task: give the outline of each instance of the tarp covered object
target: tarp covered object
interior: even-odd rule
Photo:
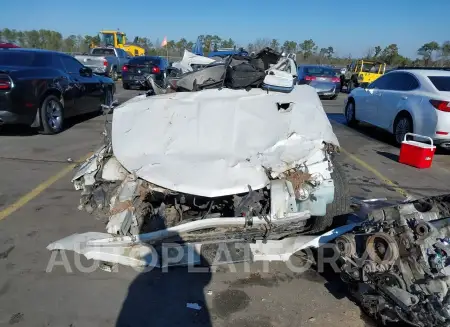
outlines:
[[[180,92],[147,97],[139,97],[116,108],[112,126],[112,138],[114,154],[123,166],[143,179],[163,187],[180,192],[211,197],[247,192],[250,185],[254,189],[259,189],[267,185],[269,181],[266,169],[275,173],[281,173],[306,160],[322,148],[322,141],[338,145],[338,141],[315,90],[308,85],[298,85],[291,93],[268,92],[257,88],[249,90],[213,89],[196,92]]]

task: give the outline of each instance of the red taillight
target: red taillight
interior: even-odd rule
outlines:
[[[10,90],[12,85],[11,86],[11,81],[9,79],[1,78],[0,79],[0,90]]]
[[[448,101],[434,100],[430,100],[430,103],[438,110],[446,112],[450,112],[450,102]]]
[[[123,72],[127,72],[129,70],[129,66],[128,65],[124,65],[122,69]]]
[[[156,73],[156,74],[160,73],[160,68],[158,67],[152,67],[152,73]]]
[[[307,81],[309,81],[316,80],[316,77],[314,76],[305,76],[304,80],[305,79]]]
[[[108,62],[109,61],[105,60],[104,59],[103,64],[105,67],[108,66]]]
[[[333,83],[339,83],[340,82],[340,78],[336,77],[333,77],[332,80]]]

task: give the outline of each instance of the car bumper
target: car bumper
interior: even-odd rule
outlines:
[[[2,110],[0,110],[0,125],[13,124],[22,124],[31,125],[35,117],[35,114],[18,114],[13,112]]]
[[[162,83],[164,77],[161,75],[150,74],[145,76],[141,75],[129,75],[127,74],[122,76],[122,81],[127,84],[131,86],[134,85],[138,86],[141,85],[146,85],[150,87],[149,83],[146,80],[146,76],[148,76],[152,77],[157,84],[161,84],[161,81]]]
[[[321,97],[331,97],[336,95],[339,94],[340,87],[340,83],[339,85],[336,85],[335,89],[331,90],[323,90],[317,91],[318,96]]]
[[[108,71],[108,67],[102,66],[85,66],[91,69],[93,73],[101,75],[108,75],[109,69]]]

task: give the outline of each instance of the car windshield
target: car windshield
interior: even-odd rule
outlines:
[[[363,66],[361,70],[362,72],[373,73],[377,73],[380,71],[381,65],[380,63],[376,63],[364,62]]]
[[[47,66],[51,65],[51,55],[46,54],[37,52],[29,52],[9,50],[0,51],[0,66]]]
[[[326,76],[333,77],[337,76],[337,74],[334,70],[330,68],[317,66],[318,67],[305,67],[305,71],[306,75],[311,76]]]
[[[436,88],[440,91],[446,92],[450,92],[450,76],[428,76],[428,77]]]
[[[101,48],[97,48],[92,50],[92,55],[115,55],[114,50],[115,49]]]

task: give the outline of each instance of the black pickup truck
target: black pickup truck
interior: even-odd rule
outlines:
[[[69,55],[58,52],[23,48],[0,50],[0,125],[7,124],[22,124],[37,128],[44,134],[54,134],[63,130],[65,118],[96,111],[101,112],[101,104],[112,105],[115,90],[115,83],[111,78],[93,74],[91,69],[82,65],[79,61]]]

